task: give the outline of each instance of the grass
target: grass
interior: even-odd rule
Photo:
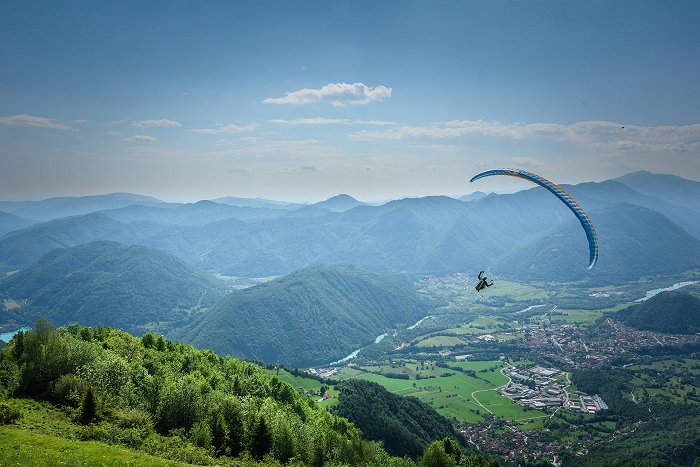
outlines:
[[[109,445],[94,441],[80,441],[63,438],[58,436],[27,431],[18,426],[0,426],[0,465],[27,466],[45,466],[54,465],[77,466],[182,466],[191,465],[159,458],[137,451],[118,446]]]
[[[417,343],[415,347],[450,347],[459,345],[463,345],[466,343],[458,337],[450,336],[434,336],[422,340]]]
[[[356,368],[344,368],[339,375],[339,379],[360,378],[378,383],[391,392],[406,396],[413,396],[429,404],[444,416],[468,422],[481,422],[488,413],[487,409],[497,416],[510,420],[518,420],[539,417],[547,414],[539,411],[527,410],[494,390],[507,382],[507,378],[499,372],[505,363],[498,361],[480,361],[478,362],[455,362],[450,364],[452,371],[438,367],[417,371],[422,377],[434,375],[425,379],[402,380],[366,372]],[[375,371],[380,369],[397,373],[401,372],[401,366],[383,367],[374,366],[366,368]],[[420,363],[411,361],[403,364],[405,370],[416,374],[415,368]],[[455,369],[476,371],[476,378]],[[453,372],[451,376],[437,376],[446,372]],[[482,372],[482,370],[494,370]]]

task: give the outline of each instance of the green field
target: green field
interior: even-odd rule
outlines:
[[[418,347],[450,347],[458,345],[462,345],[466,343],[458,337],[450,336],[434,336],[419,341],[416,345]]]
[[[531,419],[547,415],[543,412],[527,409],[500,395],[495,389],[507,382],[507,378],[499,372],[505,363],[499,361],[480,362],[456,362],[449,365],[453,371],[444,368],[427,366],[426,370],[416,370],[416,365],[426,367],[416,362],[408,362],[403,365],[406,374],[420,375],[422,379],[398,379],[372,373],[355,368],[344,368],[339,375],[339,379],[360,378],[379,383],[392,393],[413,396],[431,405],[443,416],[469,422],[482,421],[489,412],[509,420],[518,420]],[[367,370],[400,373],[402,366],[382,367],[366,367]],[[457,369],[476,371],[476,378],[456,370]],[[447,373],[453,373],[449,376],[438,376]]]

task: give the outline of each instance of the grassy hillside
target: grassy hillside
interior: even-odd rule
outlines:
[[[43,316],[60,325],[76,322],[86,325],[108,325],[140,333],[148,326],[156,326],[186,320],[190,308],[211,305],[226,293],[223,284],[211,276],[196,270],[171,255],[155,250],[138,246],[128,246],[113,242],[95,242],[64,249],[58,249],[46,254],[34,265],[0,281],[0,295],[21,301],[28,298],[28,304],[12,311],[15,317],[26,324],[32,323],[37,316]]]
[[[620,311],[614,316],[618,319],[635,328],[652,331],[679,334],[694,334],[700,332],[700,299],[683,291],[668,291],[660,293],[645,301]]]
[[[330,267],[314,266],[293,273],[264,284],[240,291],[234,291],[180,332],[178,337],[197,346],[211,348],[219,353],[274,363],[278,361],[290,367],[305,367],[326,364],[341,358],[358,348],[372,343],[377,336],[393,328],[409,325],[427,314],[431,307],[409,285],[345,266]]]
[[[77,325],[56,329],[43,319],[28,333],[19,333],[0,355],[0,463],[16,465],[52,465],[61,463],[99,465],[136,465],[229,464],[243,466],[292,464],[299,466],[345,465],[409,467],[416,464],[407,459],[390,457],[380,445],[364,440],[359,430],[346,420],[319,407],[311,400],[258,366],[167,340],[149,333],[138,339],[123,331],[104,327],[88,328]],[[488,465],[476,459],[475,466]]]

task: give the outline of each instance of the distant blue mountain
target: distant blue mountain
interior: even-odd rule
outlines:
[[[297,209],[304,204],[283,201],[269,200],[258,198],[246,198],[229,196],[210,200],[217,203],[240,207],[266,208],[279,209]]]
[[[667,174],[656,174],[645,171],[638,171],[614,179],[643,194],[656,197],[676,205],[681,206],[700,212],[700,182],[686,179],[678,176]]]
[[[23,229],[37,223],[38,221],[25,218],[9,213],[0,211],[0,237],[6,234],[15,230]]]
[[[462,196],[458,198],[461,201],[472,201],[480,199],[488,195],[486,193],[479,191],[477,191],[470,194]]]
[[[342,212],[365,204],[346,194],[340,194],[323,201],[313,204],[314,207],[325,209],[329,211],[336,212]]]
[[[106,209],[115,209],[134,204],[153,206],[164,205],[164,202],[152,197],[127,193],[112,193],[104,195],[73,197],[61,197],[51,198],[39,201],[0,201],[0,210],[11,213],[18,216],[41,221],[47,221],[65,217],[85,214]]]

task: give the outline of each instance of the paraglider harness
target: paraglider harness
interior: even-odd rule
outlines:
[[[480,271],[479,275],[478,276],[479,281],[476,286],[475,288],[477,292],[479,292],[485,288],[493,285],[493,281],[490,282],[492,283],[488,283],[488,278],[485,276],[483,276],[484,271]]]

